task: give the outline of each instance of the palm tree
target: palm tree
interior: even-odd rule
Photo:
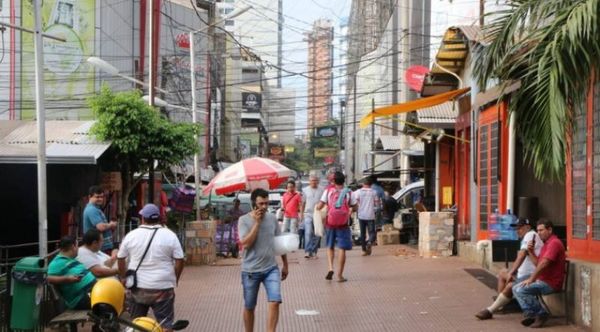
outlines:
[[[482,29],[489,45],[481,48],[476,54],[474,74],[481,89],[490,81],[497,80],[504,84],[516,80],[521,80],[521,88],[509,97],[509,109],[516,121],[516,129],[523,142],[526,160],[533,165],[536,177],[541,180],[563,179],[568,135],[579,128],[573,128],[573,116],[584,110],[586,96],[592,77],[598,78],[597,74],[600,67],[600,0],[507,0],[504,8],[489,15],[491,22]]]

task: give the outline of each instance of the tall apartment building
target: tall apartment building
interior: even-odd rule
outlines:
[[[332,74],[333,58],[333,33],[334,29],[330,20],[320,19],[313,23],[312,31],[307,33],[305,39],[308,43],[308,105],[307,120],[308,128],[312,128],[324,124],[330,119],[332,111],[332,102],[331,97],[333,90]]]

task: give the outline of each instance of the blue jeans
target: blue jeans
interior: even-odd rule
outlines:
[[[282,300],[280,287],[281,283],[281,279],[279,267],[275,266],[268,270],[261,272],[244,272],[243,270],[241,274],[242,280],[244,303],[245,309],[252,310],[256,307],[258,293],[261,282],[264,285],[267,295],[268,302],[277,302],[281,304]]]
[[[305,238],[305,253],[309,255],[316,255],[321,241],[321,237],[315,235],[314,230],[313,218],[311,214],[307,212],[304,216],[304,222],[305,228],[304,232]]]
[[[298,218],[296,218],[284,217],[283,221],[284,227],[283,232],[290,232],[294,234],[297,234]]]
[[[547,295],[555,292],[555,290],[543,281],[538,280],[527,286],[521,286],[521,282],[513,286],[513,293],[523,311],[525,317],[529,317],[544,316],[548,314],[543,308],[537,297],[539,295]]]
[[[370,244],[375,243],[376,239],[375,220],[367,220],[359,219],[360,227],[360,241],[362,246],[362,250],[366,252],[367,243]],[[366,233],[368,227],[369,237],[367,242],[366,240]]]

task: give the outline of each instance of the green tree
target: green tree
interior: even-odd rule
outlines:
[[[532,164],[537,178],[550,180],[563,178],[567,145],[567,135],[574,130],[585,130],[581,128],[573,128],[574,113],[582,110],[592,75],[600,68],[599,0],[558,0],[554,1],[526,0],[508,0],[505,9],[490,14],[491,23],[484,27],[485,39],[492,43],[480,50],[475,58],[475,73],[480,87],[485,87],[490,80],[498,80],[506,84],[512,80],[521,80],[521,88],[509,97],[509,110],[516,118],[516,129],[523,142],[526,160]]]
[[[194,138],[200,131],[200,127],[187,123],[172,123],[158,113],[156,109],[148,105],[141,97],[141,93],[137,90],[128,92],[113,93],[107,86],[103,86],[100,93],[87,101],[97,120],[91,128],[91,133],[100,140],[111,141],[111,146],[115,153],[113,162],[120,171],[123,185],[122,197],[119,214],[123,217],[128,207],[128,198],[131,192],[143,174],[147,173],[151,161],[157,160],[160,168],[180,162],[197,152],[199,147]],[[133,177],[137,173],[141,175]]]

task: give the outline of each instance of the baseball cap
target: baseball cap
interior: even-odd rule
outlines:
[[[150,204],[146,204],[139,212],[140,213],[138,214],[147,219],[158,219],[160,216],[160,211],[158,207],[156,205],[149,203]]]
[[[532,226],[531,221],[530,223],[529,219],[523,218],[519,218],[516,223],[514,223],[510,224],[510,227],[518,227],[526,225],[528,225]]]

